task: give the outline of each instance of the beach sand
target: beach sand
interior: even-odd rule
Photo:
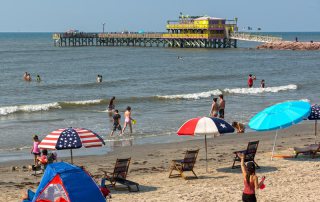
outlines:
[[[262,167],[256,171],[258,176],[266,176],[265,189],[257,191],[257,201],[320,201],[320,195],[318,191],[320,184],[319,176],[320,172],[320,160],[319,155],[314,159],[302,155],[296,159],[280,159],[270,160],[271,151],[275,132],[264,132],[227,135],[215,138],[208,138],[208,144],[209,172],[206,174],[204,140],[195,140],[176,143],[140,145],[128,147],[115,148],[113,152],[98,156],[74,157],[75,164],[85,166],[94,176],[98,182],[102,175],[102,170],[112,171],[117,158],[132,157],[129,174],[127,178],[140,184],[141,192],[131,193],[124,191],[115,191],[111,189],[112,195],[111,201],[208,201],[241,201],[243,185],[243,179],[240,169],[230,169],[234,158],[233,151],[246,149],[248,141],[260,140],[256,161]],[[28,188],[35,190],[41,178],[30,176],[31,172],[21,170],[21,166],[31,164],[32,160],[8,162],[0,164],[0,201],[20,201],[20,193]],[[314,143],[314,126],[311,121],[306,124],[301,124],[279,131],[276,154],[293,154],[292,147]],[[183,159],[185,150],[200,148],[200,152],[194,169],[199,179],[168,178],[168,170],[171,159]],[[12,166],[20,167],[17,171],[12,171]]]

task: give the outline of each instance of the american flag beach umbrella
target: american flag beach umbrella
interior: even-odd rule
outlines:
[[[317,120],[320,120],[320,105],[316,104],[315,104],[311,106],[311,111],[309,116],[308,117],[309,120],[315,120],[315,142],[316,144],[317,128]]]
[[[235,131],[233,127],[223,119],[210,117],[196,117],[198,118],[194,118],[187,121],[181,126],[177,132],[177,135],[181,136],[188,135],[192,136],[197,135],[204,135],[205,137],[205,142],[206,162],[206,171],[208,171],[207,147],[207,135],[219,136],[223,134],[229,133],[233,133]]]
[[[82,128],[73,128],[69,127],[69,128],[60,129],[53,131],[44,138],[39,145],[40,150],[41,149],[58,150],[63,150],[70,149],[71,155],[71,163],[73,163],[72,149],[77,149],[83,147],[87,148],[94,147],[102,147],[105,143],[101,137],[97,134],[90,130]]]

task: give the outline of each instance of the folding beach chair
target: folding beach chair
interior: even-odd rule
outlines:
[[[245,155],[244,162],[253,162],[256,166],[256,168],[260,168],[258,164],[255,161],[255,157],[259,143],[259,141],[255,141],[253,142],[249,142],[246,150],[238,151],[234,152],[235,155],[234,160],[232,167],[232,169],[239,167],[240,167],[240,165],[236,166],[235,167],[235,163],[238,161],[239,162],[242,160],[238,157],[237,153],[243,153]]]
[[[104,178],[102,178],[101,183],[101,187],[107,186],[106,185],[106,181],[109,181],[110,185],[116,190],[117,190],[121,189],[117,187],[116,184],[119,183],[125,186],[130,192],[137,191],[139,191],[139,184],[137,183],[126,179],[128,173],[128,169],[130,164],[131,158],[126,158],[128,159],[117,159],[114,169],[113,173],[104,171]],[[136,187],[136,189],[134,190],[133,191],[132,187]]]
[[[196,178],[198,178],[194,171],[193,171],[196,160],[199,150],[199,149],[197,150],[187,150],[185,155],[184,159],[180,160],[172,160],[170,171],[169,178],[176,177],[183,177],[184,179],[188,179],[187,178],[183,173],[187,171],[189,171],[193,173]],[[179,172],[179,174],[172,174],[172,173],[174,170]]]
[[[294,147],[295,158],[297,158],[299,154],[305,154],[309,155],[308,154],[313,158],[315,158],[316,153],[319,152],[320,152],[320,144],[312,144],[308,146],[303,148]]]

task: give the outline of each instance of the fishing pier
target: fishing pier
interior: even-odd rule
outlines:
[[[206,16],[186,16],[180,15],[178,20],[168,21],[166,27],[167,32],[145,32],[141,31],[137,32],[119,32],[97,33],[86,33],[75,31],[71,31],[63,33],[57,33],[53,34],[54,46],[65,47],[92,46],[111,46],[146,47],[163,47],[186,48],[237,48],[237,40],[246,40],[265,41],[282,40],[275,37],[260,36],[254,36],[243,33],[244,34],[238,34],[237,19],[232,20],[228,20],[221,18],[217,18]]]

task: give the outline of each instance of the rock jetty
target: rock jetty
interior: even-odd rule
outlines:
[[[320,42],[302,42],[284,41],[279,41],[275,42],[270,42],[257,46],[257,49],[266,49],[283,50],[320,50]]]

